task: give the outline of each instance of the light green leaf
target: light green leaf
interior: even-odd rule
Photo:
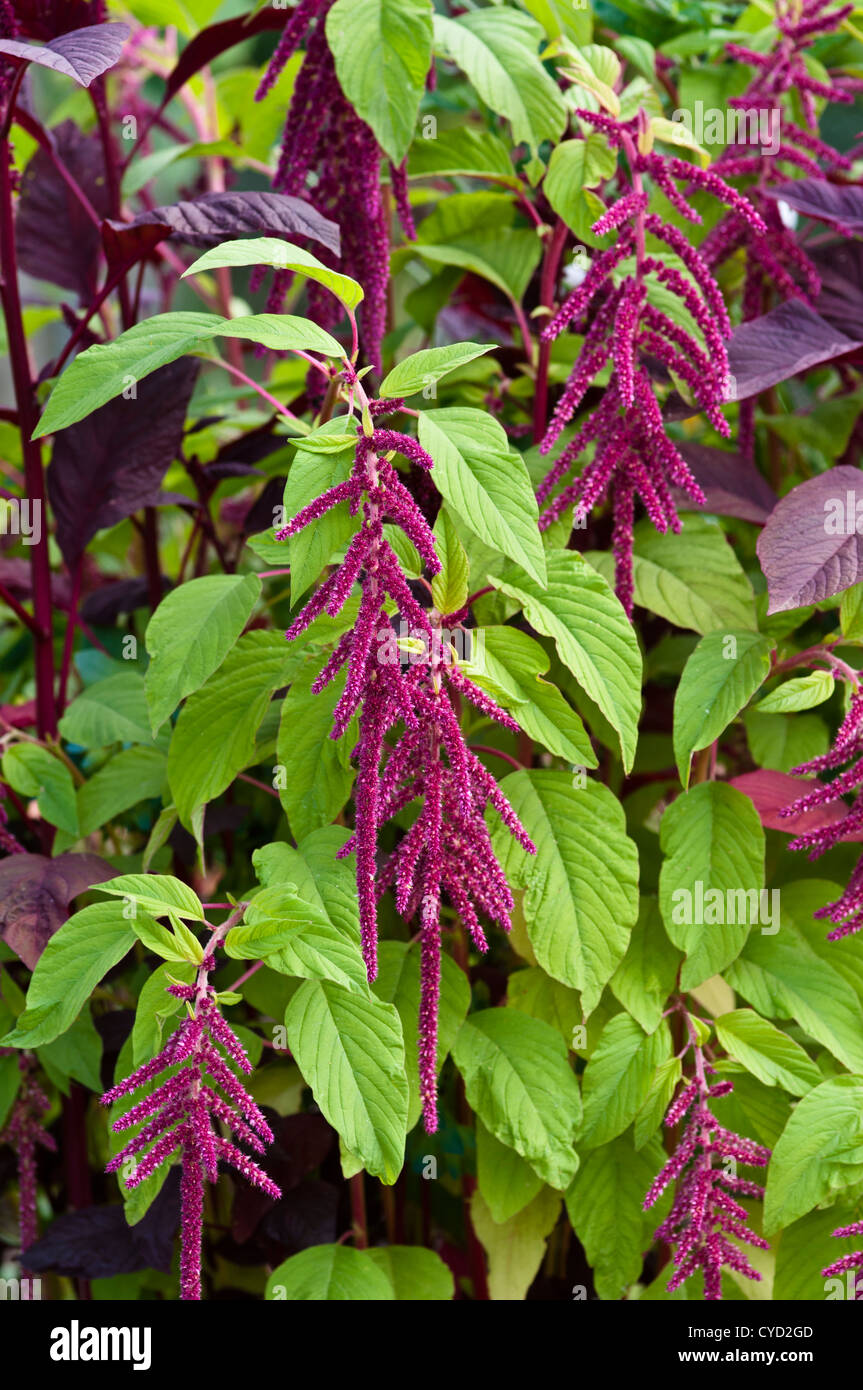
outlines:
[[[539,742],[552,753],[579,767],[591,768],[597,766],[597,760],[581,719],[568,703],[556,686],[543,678],[550,665],[550,659],[540,644],[518,628],[500,625],[483,628],[473,633],[472,661],[467,672],[472,680],[486,690],[505,708],[512,713],[525,733]]]
[[[158,369],[188,353],[197,353],[219,336],[257,342],[277,350],[305,350],[341,358],[343,350],[333,337],[307,320],[287,315],[262,314],[233,320],[201,312],[187,311],[157,315],[132,327],[107,344],[95,344],[74,357],[60,377],[49,397],[33,439],[55,433],[82,419]],[[231,247],[250,243],[233,242]]]
[[[77,838],[79,834],[75,787],[70,770],[64,763],[45,748],[35,743],[17,743],[8,748],[2,757],[2,778],[17,792],[23,796],[36,798],[40,814],[44,820]]]
[[[578,993],[552,978],[536,964],[527,968],[515,970],[507,979],[507,1005],[549,1024],[559,1032],[569,1047],[573,1048],[574,1030],[582,1024],[583,1012]]]
[[[533,1200],[544,1185],[542,1179],[526,1161],[511,1148],[503,1144],[477,1118],[476,1125],[477,1176],[478,1186],[493,1221],[498,1225],[507,1222]]]
[[[794,678],[783,683],[759,702],[755,708],[760,714],[793,712],[809,709],[822,703],[832,695],[834,687],[834,678],[831,672],[826,670],[816,670],[803,677]]]
[[[505,143],[491,132],[460,125],[448,130],[439,131],[433,138],[418,137],[412,145],[408,159],[408,177],[412,179],[450,177],[466,174],[485,177],[517,186],[518,178]]]
[[[687,661],[675,695],[674,710],[674,750],[681,781],[685,787],[689,785],[691,754],[707,747],[719,737],[763,683],[770,669],[771,643],[756,633],[739,631],[735,633],[714,632],[703,637]]]
[[[309,980],[302,984],[288,1005],[285,1018],[290,1048],[325,1118],[338,1131],[350,1152],[360,1158],[367,1171],[388,1185],[394,1183],[403,1164],[408,1102],[408,1085],[404,1071],[404,1043],[397,1009],[372,996],[365,998],[327,980]]]
[[[432,579],[432,598],[435,608],[444,616],[456,612],[463,607],[469,591],[469,562],[464,548],[450,519],[446,507],[442,507],[435,522],[434,530],[435,546],[442,570]]]
[[[173,962],[191,962],[199,964],[203,957],[203,950],[196,938],[190,942],[181,939],[166,928],[145,915],[136,915],[132,922],[135,933],[147,949],[159,955],[165,960]]]
[[[157,917],[172,914],[182,919],[205,921],[202,904],[196,893],[179,879],[169,875],[129,874],[112,879],[97,886],[99,891],[126,898]]]
[[[631,926],[638,913],[638,857],[635,845],[626,836],[624,811],[609,789],[589,779],[583,788],[574,787],[571,775],[565,772],[537,769],[509,774],[500,786],[536,846],[536,856],[529,855],[499,822],[493,826],[493,844],[510,885],[526,889],[523,907],[529,938],[538,963],[552,978],[581,991],[583,1009],[589,1014],[597,1004],[605,986],[624,956]]]
[[[704,634],[715,631],[754,630],[757,626],[752,588],[736,554],[716,521],[699,515],[684,514],[680,534],[658,534],[648,520],[635,526],[633,567],[636,604],[646,608],[678,626]],[[587,558],[608,578],[613,574],[613,556],[590,553]]]
[[[524,1299],[540,1267],[546,1248],[546,1240],[556,1224],[561,1208],[561,1197],[546,1186],[519,1212],[503,1223],[495,1222],[480,1190],[474,1191],[471,1200],[471,1220],[477,1235],[488,1256],[488,1290],[491,1301],[519,1301]]]
[[[658,1025],[674,987],[681,956],[669,939],[664,928],[657,900],[652,897],[642,897],[638,920],[633,927],[625,956],[609,982],[615,996],[646,1032],[652,1032]]]
[[[358,941],[335,926],[322,908],[315,901],[306,901],[289,883],[281,883],[255,894],[246,911],[243,925],[233,928],[227,935],[224,948],[227,955],[236,959],[265,959],[270,967],[289,975],[303,978],[328,980],[364,995],[368,994],[366,971]]]
[[[401,360],[386,376],[381,384],[379,393],[381,397],[407,397],[425,390],[454,370],[493,350],[494,345],[463,342],[440,347],[420,350]]]
[[[513,144],[526,143],[535,154],[544,140],[557,141],[566,126],[566,109],[558,86],[543,66],[536,51],[541,31],[533,20],[508,8],[493,7],[466,13],[454,20],[436,13],[434,20],[435,51],[455,62],[466,74],[481,100],[495,112],[511,121]]]
[[[301,646],[287,644],[282,633],[256,630],[244,634],[207,682],[187,699],[174,729],[168,754],[167,777],[181,822],[191,830],[196,810],[222,793],[242,769],[256,762],[256,733],[268,709],[273,692],[289,683],[304,658]]]
[[[767,1086],[778,1085],[796,1096],[802,1096],[819,1084],[823,1078],[819,1069],[801,1046],[785,1033],[750,1009],[739,1009],[722,1015],[715,1020],[718,1040],[726,1052]]]
[[[183,272],[183,277],[219,268],[264,265],[298,274],[319,283],[329,290],[351,311],[363,300],[363,288],[354,280],[325,266],[312,253],[279,238],[260,237],[233,240],[207,250]],[[233,331],[225,336],[246,336],[236,331],[237,325],[270,334],[270,342],[263,336],[253,338],[267,346],[283,350],[295,348],[322,352],[326,355],[343,357],[344,351],[331,337],[305,319],[293,319],[284,315],[257,315],[244,319],[230,321]]]
[[[408,1130],[412,1129],[421,1114],[418,1068],[418,1021],[421,990],[420,983],[420,949],[417,943],[407,946],[403,942],[386,941],[380,943],[378,949],[378,974],[373,986],[375,994],[384,1001],[395,1006],[401,1019],[405,1048],[405,1069],[409,1085]],[[438,1020],[437,1067],[440,1071],[467,1014],[470,1003],[470,987],[466,976],[453,959],[443,953],[441,960],[441,976]]]
[[[118,904],[101,902],[84,908],[69,918],[49,939],[37,963],[29,984],[25,1011],[18,1018],[15,1029],[2,1040],[3,1044],[31,1048],[41,1046],[58,1037],[70,1027],[95,987],[108,971],[126,955],[136,938],[131,923],[124,918]]]
[[[59,723],[59,731],[68,742],[95,749],[117,742],[149,744],[153,741],[149,723],[143,677],[137,671],[120,671],[87,687],[69,705]]]
[[[77,796],[78,829],[81,836],[85,836],[143,800],[161,796],[166,783],[167,763],[164,755],[157,747],[135,746],[114,755],[79,789]]]
[[[836,1288],[829,1290],[820,1269],[860,1249],[859,1237],[836,1238],[832,1233],[837,1227],[849,1225],[857,1216],[856,1210],[832,1206],[826,1209],[815,1209],[786,1228],[775,1242],[776,1264],[773,1296],[776,1301],[817,1302],[837,1298]],[[839,1281],[842,1287],[841,1299],[847,1297],[848,1277],[846,1273]]]
[[[597,1149],[587,1155],[566,1196],[566,1207],[574,1230],[584,1248],[592,1272],[597,1293],[602,1300],[621,1300],[628,1287],[638,1280],[657,1220],[656,1212],[643,1212],[644,1197],[656,1173],[667,1159],[657,1139],[639,1152],[634,1152],[629,1137],[622,1137]]]
[[[846,1187],[863,1179],[863,1077],[845,1075],[829,1079],[806,1094],[795,1107],[776,1146],[768,1169],[764,1210],[764,1232],[769,1235],[789,1225]]]
[[[592,131],[582,140],[566,140],[553,149],[543,184],[543,190],[555,212],[581,237],[600,214],[585,198],[585,191],[595,187],[613,175],[617,166],[617,156],[599,132]],[[589,245],[597,239],[590,234]]]
[[[616,730],[620,738],[624,769],[630,771],[634,762],[641,697],[641,655],[632,627],[621,605],[603,578],[576,552],[555,549],[546,553],[548,580],[545,590],[528,573],[510,569],[500,580],[490,575],[490,583],[520,604],[534,629],[554,639],[560,658]]]
[[[485,412],[466,406],[422,412],[419,422],[419,441],[435,461],[435,483],[449,505],[480,539],[522,565],[534,582],[544,586],[546,575],[544,554],[538,524],[538,509],[525,464],[518,454],[511,453],[502,427]]]
[[[321,452],[321,446],[345,435],[345,417],[338,417],[327,422],[299,445],[290,469],[284,491],[284,515],[289,520],[327,489],[347,480],[353,468],[356,445],[356,432],[350,433],[337,449]],[[295,604],[338,552],[345,548],[357,529],[357,520],[350,516],[348,503],[344,500],[289,539],[285,552],[291,571],[291,603]]]
[[[725,968],[740,954],[754,923],[763,920],[761,893],[764,883],[764,833],[755,808],[746,796],[726,784],[706,781],[679,797],[665,810],[660,827],[660,843],[666,857],[660,873],[659,901],[668,937],[687,954],[681,972],[681,986],[684,990],[696,987]]]
[[[646,1096],[635,1118],[633,1140],[635,1150],[641,1150],[661,1125],[682,1076],[682,1066],[679,1058],[673,1057],[661,1063],[654,1074]]]
[[[131,1037],[133,1050],[132,1067],[136,1068],[159,1052],[167,1036],[163,1031],[167,1021],[184,1009],[183,1001],[168,993],[168,986],[177,980],[187,984],[193,984],[197,967],[189,961],[167,963],[156,968],[144,983],[139,995]]]
[[[606,1025],[589,1059],[583,1078],[584,1122],[580,1142],[582,1147],[595,1148],[617,1138],[634,1120],[645,1100],[657,1067],[671,1055],[671,1037],[664,1020],[649,1036],[626,1012],[613,1016]]]
[[[843,636],[851,642],[863,642],[863,583],[858,583],[845,590],[842,594],[840,606],[840,623]]]
[[[357,1250],[349,1246],[334,1244],[312,1246],[291,1257],[276,1268],[268,1278],[265,1297],[269,1301],[391,1301],[395,1298],[392,1282],[385,1271],[372,1258],[370,1252]]]
[[[146,632],[146,646],[151,659],[145,678],[145,684],[152,729],[156,732],[185,696],[200,688],[219,666],[242,632],[261,593],[261,580],[255,575],[224,575],[202,577],[188,581],[165,596],[150,620]]]
[[[802,714],[790,715],[760,713],[759,706],[744,710],[743,721],[752,758],[756,767],[788,773],[795,767],[828,752],[830,737],[826,723],[817,715]]]
[[[267,888],[283,883],[293,883],[303,900],[318,907],[330,923],[344,935],[359,942],[360,934],[355,871],[352,861],[337,859],[336,856],[351,834],[345,827],[331,825],[313,832],[300,841],[296,849],[284,843],[266,845],[253,852],[252,860],[261,883]]]
[[[85,1007],[64,1033],[49,1043],[40,1045],[38,1053],[39,1060],[49,1078],[65,1095],[69,1096],[72,1080],[78,1081],[94,1092],[101,1093],[100,1066],[103,1048],[101,1037],[95,1026],[89,1006]]]
[[[393,1288],[396,1301],[451,1301],[454,1296],[454,1284],[452,1272],[436,1252],[417,1246],[383,1245],[372,1248],[367,1253],[377,1266],[388,1278]]]
[[[492,1008],[470,1015],[460,1029],[453,1048],[453,1058],[463,1078],[468,1100],[480,1119],[498,1140],[517,1151],[548,1184],[562,1190],[569,1185],[578,1164],[572,1141],[581,1119],[581,1101],[577,1083],[568,1061],[567,1046],[552,1027],[510,1008]]]
[[[317,658],[307,664],[294,681],[283,702],[277,749],[277,761],[288,770],[284,787],[279,787],[279,796],[294,836],[299,839],[332,822],[349,797],[354,778],[348,755],[352,745],[350,731],[337,742],[330,738],[334,708],[344,686],[344,674],[328,684],[320,694],[312,694],[311,687],[323,663]]]
[[[432,58],[432,8],[430,0],[336,0],[326,19],[326,33],[341,88],[359,116],[370,126],[380,144],[394,163],[399,165],[409,149]]]

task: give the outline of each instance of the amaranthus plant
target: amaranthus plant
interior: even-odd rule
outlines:
[[[290,5],[0,0],[0,1284],[31,1275],[45,1302],[89,1302],[75,1335],[96,1332],[101,1301],[594,1301],[627,1304],[627,1318],[685,1319],[686,1334],[621,1338],[651,1371],[728,1297],[733,1324],[816,1325],[812,1303],[859,1299],[863,1096],[863,685],[863,256],[863,31],[844,0],[541,3],[537,0],[298,0]],[[193,1356],[242,1354],[247,1375],[254,1337],[195,1338]],[[777,1316],[784,1302],[809,1303],[805,1318]]]

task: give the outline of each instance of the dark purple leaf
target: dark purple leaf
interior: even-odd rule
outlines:
[[[735,388],[729,399],[746,399],[820,363],[831,361],[863,347],[860,337],[850,338],[827,322],[813,309],[798,299],[787,301],[765,315],[740,325],[735,330],[728,347],[729,369]]]
[[[815,307],[822,318],[849,337],[854,339],[859,335],[863,321],[863,244],[845,239],[816,248],[809,252],[821,279],[822,288]]]
[[[149,605],[149,582],[146,575],[134,578],[106,583],[87,596],[80,608],[81,615],[88,624],[99,626],[112,624],[120,614],[131,614],[137,609]],[[170,586],[170,582],[165,575],[161,576],[163,594]]]
[[[282,504],[284,490],[287,480],[286,475],[280,475],[269,479],[260,495],[251,506],[245,516],[242,525],[242,536],[248,536],[264,530],[272,531],[274,520],[274,509]]]
[[[179,1186],[176,1170],[169,1174],[164,1185],[141,1221],[133,1226],[128,1225],[122,1205],[92,1206],[58,1216],[40,1239],[27,1249],[27,1267],[37,1273],[53,1272],[69,1278],[104,1278],[151,1268],[170,1272],[175,1236],[179,1222]]]
[[[336,1239],[339,1192],[335,1186],[325,1181],[307,1180],[288,1193],[264,1216],[263,1233],[286,1248],[288,1254],[295,1254],[313,1245],[331,1243]]]
[[[846,818],[847,810],[841,802],[822,806],[794,816],[781,817],[780,810],[802,796],[818,782],[813,778],[800,778],[776,771],[759,769],[730,779],[729,784],[749,797],[753,803],[765,828],[798,835],[836,823]],[[863,841],[863,828],[840,837],[848,841]]]
[[[90,300],[95,290],[101,241],[99,228],[58,170],[46,150],[39,148],[24,170],[16,218],[16,238],[21,269],[38,279],[45,280],[78,294],[82,300]],[[64,121],[52,131],[56,156],[85,195],[98,218],[106,216],[109,210],[109,198],[104,173],[104,159],[98,136],[83,134],[72,121]]]
[[[48,474],[48,493],[57,523],[57,541],[68,564],[74,563],[96,531],[112,525],[160,499],[160,485],[181,444],[186,411],[199,366],[193,359],[183,359],[165,366],[138,382],[136,399],[116,398],[83,420],[58,433]]]
[[[753,464],[743,459],[740,455],[705,445],[683,442],[677,446],[706,496],[706,511],[763,525],[777,502],[775,493]],[[686,505],[682,497],[679,504]]]
[[[90,887],[116,877],[116,870],[95,854],[69,852],[53,858],[37,854],[17,854],[0,861],[0,936],[30,969],[34,968],[48,940],[69,917],[68,907],[73,899]]]
[[[32,597],[32,572],[29,560],[17,557],[0,556],[0,583],[17,596]],[[68,611],[71,600],[71,586],[67,575],[51,573],[51,590],[52,604],[63,611]]]
[[[35,63],[70,77],[84,87],[89,87],[94,80],[117,63],[130,30],[126,24],[113,22],[88,26],[67,32],[51,40],[44,47],[11,39],[0,39],[0,54],[18,64]]]
[[[206,479],[213,482],[232,477],[260,477],[265,476],[260,469],[255,468],[250,464],[228,459],[223,460],[216,460],[206,466],[204,471]]]
[[[340,254],[339,227],[301,199],[284,194],[262,191],[231,191],[204,194],[195,200],[185,200],[143,212],[128,226],[133,228],[143,223],[165,223],[175,237],[195,247],[206,248],[217,245],[227,239],[268,235],[290,239],[297,236],[309,237],[323,245],[335,255]],[[113,226],[116,231],[120,224],[115,222]]]
[[[858,499],[863,532],[863,472],[850,466],[838,466],[793,488],[774,508],[757,542],[758,556],[767,581],[770,601],[768,612],[774,613],[818,602],[839,593],[863,578],[863,535],[857,532]]]
[[[194,37],[184,50],[176,66],[167,79],[162,108],[183,87],[190,78],[224,52],[235,45],[264,31],[283,29],[285,22],[284,12],[267,5],[259,14],[242,16],[209,26]]]
[[[768,197],[783,201],[791,208],[803,215],[820,221],[839,226],[850,234],[863,234],[863,188],[853,185],[841,185],[814,178],[802,178],[765,191]]]
[[[144,218],[131,224],[108,219],[104,220],[101,227],[102,242],[110,270],[114,270],[131,265],[144,258],[163,240],[171,234],[171,229],[166,223],[154,218]]]

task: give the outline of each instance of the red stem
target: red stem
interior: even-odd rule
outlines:
[[[564,220],[559,217],[546,249],[541,276],[540,291],[540,304],[549,309],[553,308],[560,265],[569,230]],[[533,428],[533,443],[540,443],[547,426],[548,402],[548,371],[552,345],[540,338],[539,352],[534,401]]]

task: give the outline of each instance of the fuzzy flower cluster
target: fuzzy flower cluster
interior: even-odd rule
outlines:
[[[332,737],[340,737],[359,707],[358,774],[355,792],[355,831],[340,854],[355,853],[362,947],[370,981],[377,972],[377,900],[386,889],[394,886],[397,909],[407,920],[420,913],[421,993],[419,1021],[419,1073],[426,1131],[437,1129],[437,1026],[441,962],[441,902],[444,893],[480,951],[488,949],[479,913],[508,930],[514,901],[493,849],[483,813],[490,804],[528,853],[536,850],[492,776],[465,742],[457,711],[461,698],[514,732],[518,724],[452,662],[440,639],[441,626],[465,619],[465,611],[447,616],[425,609],[414,597],[382,528],[386,516],[412,541],[431,574],[441,570],[428,522],[389,459],[393,451],[426,471],[433,462],[413,438],[375,425],[373,419],[399,402],[371,402],[366,433],[359,434],[352,475],[302,510],[277,536],[290,537],[343,500],[355,515],[362,511],[362,524],[339,567],[325,580],[287,631],[287,638],[297,637],[320,612],[338,613],[359,581],[360,609],[352,629],[342,637],[312,688],[319,692],[347,664],[346,686],[336,706]],[[413,640],[423,644],[428,660],[391,660],[393,625],[385,604],[392,599]],[[417,801],[421,809],[384,867],[377,860],[382,826]]]
[[[8,828],[8,814],[4,805],[5,789],[2,783],[0,783],[0,851],[10,854],[17,854],[25,852],[24,848]]]
[[[389,228],[387,210],[381,188],[381,153],[371,129],[360,119],[342,93],[325,32],[326,17],[334,0],[302,0],[292,11],[257,93],[258,100],[264,97],[305,38],[305,56],[293,89],[273,186],[278,191],[308,197],[317,210],[340,225],[341,259],[319,249],[319,258],[357,280],[365,291],[359,317],[362,341],[367,360],[380,371],[381,346],[386,324],[386,295],[389,271]],[[341,314],[335,299],[322,287],[309,284],[309,315],[324,328],[335,328]],[[406,236],[413,237],[414,230],[407,199],[405,169],[390,167],[395,202]],[[288,272],[277,273],[267,308],[278,312],[291,276]],[[313,186],[306,190],[310,174],[314,176]]]
[[[849,711],[838,731],[833,746],[827,753],[793,769],[795,775],[810,775],[847,767],[829,782],[822,782],[781,810],[780,814],[787,818],[837,803],[844,807],[842,799],[846,794],[857,792],[863,784],[863,691],[852,695]],[[860,857],[843,895],[836,901],[818,910],[814,915],[837,924],[827,936],[833,942],[863,929],[863,857]],[[847,814],[831,823],[806,832],[790,842],[788,848],[792,850],[806,850],[813,861],[836,844],[863,827],[863,798],[859,796]]]
[[[725,343],[732,330],[722,296],[702,256],[681,231],[647,209],[646,174],[690,222],[702,220],[677,187],[680,182],[705,190],[730,207],[732,216],[759,238],[767,237],[767,227],[749,203],[713,172],[636,146],[647,125],[642,113],[626,123],[580,109],[579,117],[603,131],[612,146],[626,151],[633,185],[591,228],[595,234],[617,233],[615,244],[595,257],[586,275],[543,329],[542,337],[549,342],[570,328],[585,338],[541,444],[541,451],[547,454],[576,413],[595,379],[609,366],[612,372],[598,404],[588,413],[538,489],[541,528],[546,529],[574,502],[576,525],[610,493],[613,501],[616,590],[629,615],[633,605],[632,555],[634,507],[638,498],[658,531],[681,529],[671,489],[676,486],[697,506],[705,499],[682,456],[667,433],[652,377],[674,375],[685,384],[716,430],[727,437],[730,431],[719,407],[728,396],[728,361]],[[675,296],[697,326],[704,344],[675,318],[651,302],[650,288],[654,283]],[[593,457],[578,477],[552,496],[589,445],[594,445]],[[661,244],[665,254],[647,252],[648,234]]]
[[[727,55],[756,69],[753,78],[741,96],[729,99],[729,105],[740,112],[735,141],[723,151],[716,165],[724,177],[747,179],[747,194],[770,229],[769,240],[753,236],[747,226],[731,215],[721,220],[703,243],[702,252],[709,266],[716,267],[742,249],[746,262],[742,308],[744,322],[759,316],[769,307],[764,298],[770,285],[783,297],[817,298],[821,283],[815,266],[798,241],[792,227],[786,226],[775,198],[769,195],[769,189],[787,180],[795,170],[819,181],[849,171],[852,162],[819,137],[816,100],[850,104],[855,81],[845,78],[824,82],[812,76],[806,64],[807,51],[816,39],[834,32],[854,8],[851,4],[830,10],[831,0],[778,0],[776,11],[778,37],[772,48],[763,54],[736,43],[726,44]],[[746,457],[751,457],[754,444],[754,402],[741,402],[739,450]],[[786,106],[791,95],[799,103],[803,124],[796,123]],[[765,130],[770,132],[769,146],[764,143]]]
[[[36,1150],[39,1146],[56,1153],[56,1142],[43,1126],[44,1117],[50,1109],[50,1102],[37,1081],[35,1060],[30,1052],[21,1052],[18,1056],[18,1064],[22,1075],[19,1091],[5,1126],[0,1133],[0,1144],[8,1144],[16,1154],[19,1186],[19,1234],[21,1250],[25,1252],[36,1241],[38,1234]]]
[[[145,1087],[146,1094],[112,1124],[117,1133],[141,1126],[108,1164],[106,1171],[115,1173],[133,1160],[132,1175],[125,1179],[127,1187],[136,1187],[179,1151],[181,1158],[181,1299],[196,1300],[201,1298],[201,1253],[205,1178],[216,1183],[221,1159],[273,1198],[281,1197],[280,1188],[230,1139],[224,1137],[217,1128],[220,1123],[245,1145],[260,1154],[273,1137],[267,1121],[219,1049],[246,1074],[253,1068],[238,1038],[223,1018],[206,977],[215,962],[212,953],[204,958],[196,985],[171,985],[168,991],[188,1005],[188,1015],[157,1055],[101,1097],[106,1106]],[[152,1082],[170,1070],[171,1075],[153,1088]]]
[[[727,1094],[734,1088],[729,1080],[709,1084],[706,1073],[712,1070],[694,1039],[695,1075],[681,1090],[666,1113],[665,1124],[669,1129],[684,1121],[684,1128],[677,1147],[649,1189],[643,1204],[645,1210],[652,1207],[671,1183],[677,1183],[672,1209],[653,1236],[671,1245],[675,1269],[667,1287],[671,1293],[700,1269],[703,1275],[705,1300],[721,1300],[721,1274],[724,1266],[758,1282],[761,1277],[735,1240],[765,1250],[769,1243],[748,1228],[748,1213],[736,1197],[764,1198],[761,1184],[737,1176],[734,1169],[737,1162],[754,1167],[766,1167],[771,1151],[722,1127],[711,1112],[709,1102]]]
[[[823,1278],[838,1277],[853,1269],[863,1276],[863,1250],[859,1250],[841,1257],[821,1270]],[[836,1238],[843,1238],[857,1236],[863,1236],[863,1219],[836,1229],[831,1234]],[[855,1301],[863,1301],[863,1277],[855,1278],[855,1290],[854,1295]]]

